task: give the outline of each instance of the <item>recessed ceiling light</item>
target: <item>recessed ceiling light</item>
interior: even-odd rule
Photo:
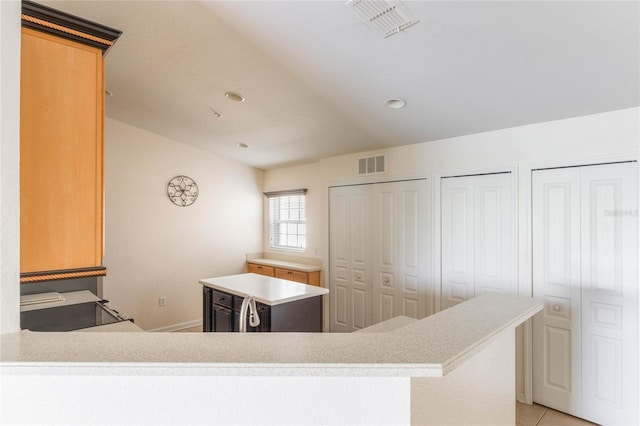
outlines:
[[[234,102],[241,103],[245,101],[245,98],[241,95],[239,93],[233,92],[226,92],[225,95],[225,97],[229,100]]]
[[[244,143],[236,143],[237,147],[244,149],[248,148],[249,146],[248,144]]]
[[[393,98],[385,101],[385,105],[389,108],[394,109],[399,109],[404,108],[407,104],[406,100],[399,98]]]

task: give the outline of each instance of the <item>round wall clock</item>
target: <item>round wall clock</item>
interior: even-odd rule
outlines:
[[[183,207],[189,206],[195,202],[198,196],[198,186],[194,180],[187,176],[180,175],[171,179],[167,187],[167,193],[169,198],[175,205]]]

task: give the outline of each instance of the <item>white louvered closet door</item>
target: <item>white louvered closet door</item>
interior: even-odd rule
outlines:
[[[441,179],[441,258],[442,271],[441,292],[441,309],[445,309],[488,291],[516,293],[516,254],[515,214],[513,180],[510,172],[482,175],[450,177]]]
[[[544,299],[546,309],[534,318],[534,400],[541,403],[600,424],[638,424],[638,224],[637,163],[619,163],[559,169],[534,171],[533,176],[533,274],[534,296]]]

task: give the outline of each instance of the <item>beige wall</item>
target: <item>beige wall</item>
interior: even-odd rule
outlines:
[[[193,147],[140,129],[112,119],[107,119],[105,133],[105,258],[108,274],[103,283],[104,296],[116,309],[134,318],[139,326],[146,330],[187,325],[202,321],[201,290],[197,279],[243,272],[245,253],[261,251],[262,242],[262,171],[203,151]],[[188,175],[198,183],[200,193],[196,202],[188,207],[176,207],[167,197],[167,182],[176,175]],[[166,307],[159,307],[159,296],[167,297]]]

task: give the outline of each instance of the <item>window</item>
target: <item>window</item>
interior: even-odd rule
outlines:
[[[269,200],[269,240],[271,248],[302,250],[306,248],[306,221],[305,200],[306,188],[301,190],[283,191],[265,193]]]

